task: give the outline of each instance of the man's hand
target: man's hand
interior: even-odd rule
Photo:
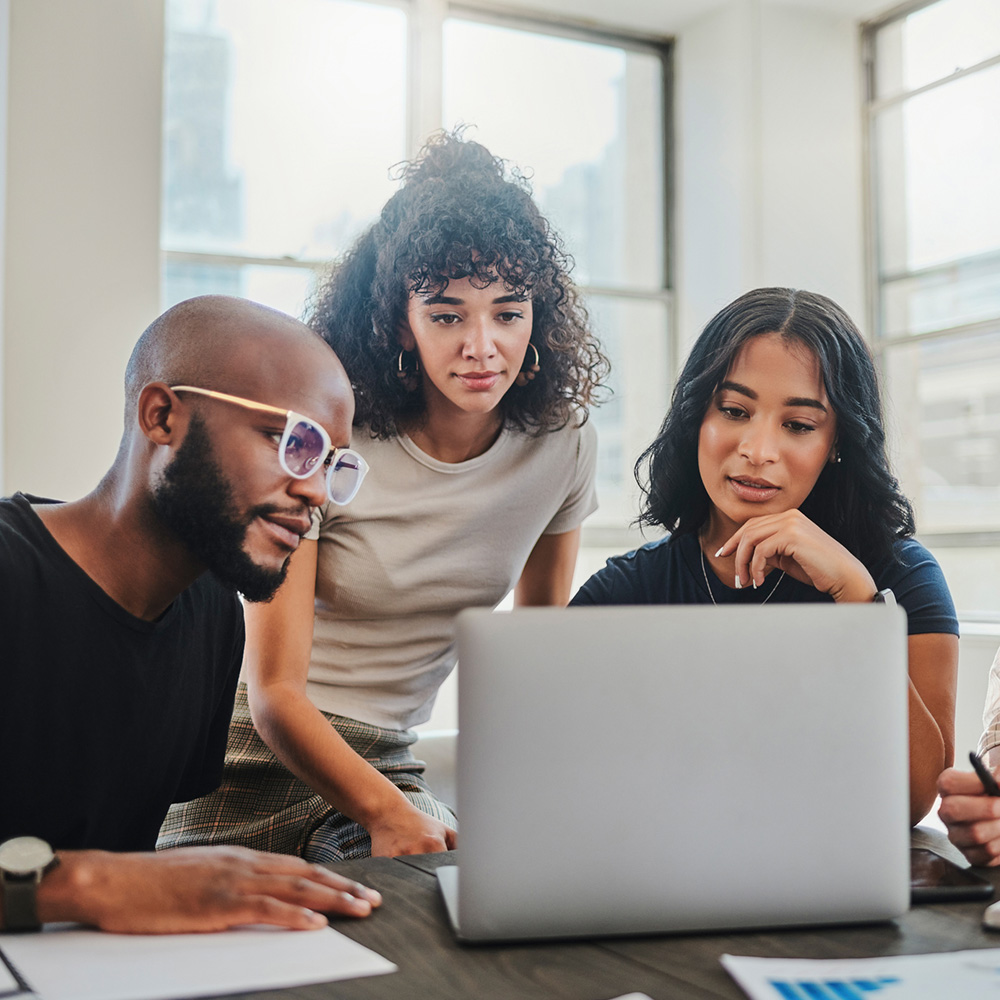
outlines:
[[[313,929],[327,925],[326,912],[363,918],[382,902],[380,893],[296,857],[263,853],[235,847],[193,847],[154,853],[113,853],[101,851],[58,852],[61,864],[43,878],[38,895],[38,910],[42,921],[75,921],[113,932],[149,934],[218,931],[246,924],[272,924],[294,929]]]
[[[947,827],[949,839],[962,851],[971,864],[979,866],[995,866],[1000,864],[1000,798],[986,795],[980,779],[973,773],[950,768],[943,771],[938,778],[938,790],[942,800],[938,815]]]

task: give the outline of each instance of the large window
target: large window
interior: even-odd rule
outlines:
[[[994,0],[940,0],[907,8],[867,28],[869,138],[871,162],[877,341],[893,404],[891,416],[896,464],[906,493],[915,500],[920,537],[931,544],[947,572],[960,611],[969,615],[1000,607],[1000,579],[995,570],[1000,547],[1000,193],[1000,130],[1000,5]]]
[[[406,87],[408,23],[403,8],[342,0],[168,0],[161,242],[164,251],[163,294],[165,307],[197,293],[220,292],[245,296],[299,315],[318,268],[344,250],[373,218],[393,189],[386,167],[404,158],[407,150]]]
[[[426,0],[392,3],[357,0],[168,0],[162,228],[164,306],[209,290],[243,295],[300,315],[320,269],[349,247],[395,188],[388,168],[414,153],[431,130],[465,124],[468,134],[526,173],[542,210],[559,231],[576,262],[574,275],[614,368],[613,397],[593,415],[600,434],[599,473],[600,512],[587,524],[588,542],[621,549],[636,508],[631,466],[663,417],[672,376],[667,241],[667,141],[669,50],[664,44],[500,17]]]

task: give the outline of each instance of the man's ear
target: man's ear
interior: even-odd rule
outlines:
[[[141,432],[155,445],[170,445],[174,440],[178,431],[178,414],[175,407],[179,399],[164,382],[154,382],[146,385],[140,392],[137,408],[137,419]]]

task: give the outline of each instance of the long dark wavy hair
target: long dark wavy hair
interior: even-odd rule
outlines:
[[[709,517],[710,501],[698,470],[699,429],[716,391],[743,345],[757,335],[776,332],[807,347],[818,360],[826,391],[837,418],[838,463],[826,464],[800,511],[869,566],[892,555],[894,540],[914,534],[915,526],[911,502],[901,493],[888,461],[878,378],[872,355],[852,320],[835,302],[819,294],[785,288],[762,288],[746,293],[720,311],[705,328],[691,350],[673,393],[671,404],[657,437],[636,462],[635,473],[644,497],[639,523],[664,527],[676,534],[698,533]]]
[[[469,279],[476,288],[500,281],[511,292],[531,299],[533,316],[531,340],[538,352],[540,371],[525,387],[512,386],[498,405],[506,425],[534,433],[557,429],[573,419],[586,420],[588,407],[597,404],[609,367],[568,274],[572,264],[560,241],[534,203],[526,180],[478,143],[464,140],[460,132],[442,132],[433,137],[415,160],[400,166],[401,187],[384,206],[380,217],[332,269],[315,296],[306,321],[336,350],[351,380],[356,396],[355,424],[367,426],[376,438],[396,436],[400,423],[419,421],[424,409],[423,393],[409,390],[397,374],[400,349],[397,333],[406,319],[410,294],[441,293],[450,280]],[[535,360],[529,347],[527,361]]]

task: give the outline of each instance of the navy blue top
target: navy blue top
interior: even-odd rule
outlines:
[[[581,587],[570,603],[576,605],[712,604],[729,605],[772,603],[833,602],[833,598],[787,575],[777,583],[780,573],[772,570],[761,587],[737,589],[724,585],[705,563],[712,594],[707,589],[701,565],[700,546],[696,535],[688,533],[656,540],[624,555],[613,557]],[[891,588],[898,603],[907,613],[909,634],[940,633],[959,635],[958,622],[952,598],[939,565],[927,549],[913,538],[897,541],[894,548],[899,561],[889,559],[868,568],[879,590]]]

